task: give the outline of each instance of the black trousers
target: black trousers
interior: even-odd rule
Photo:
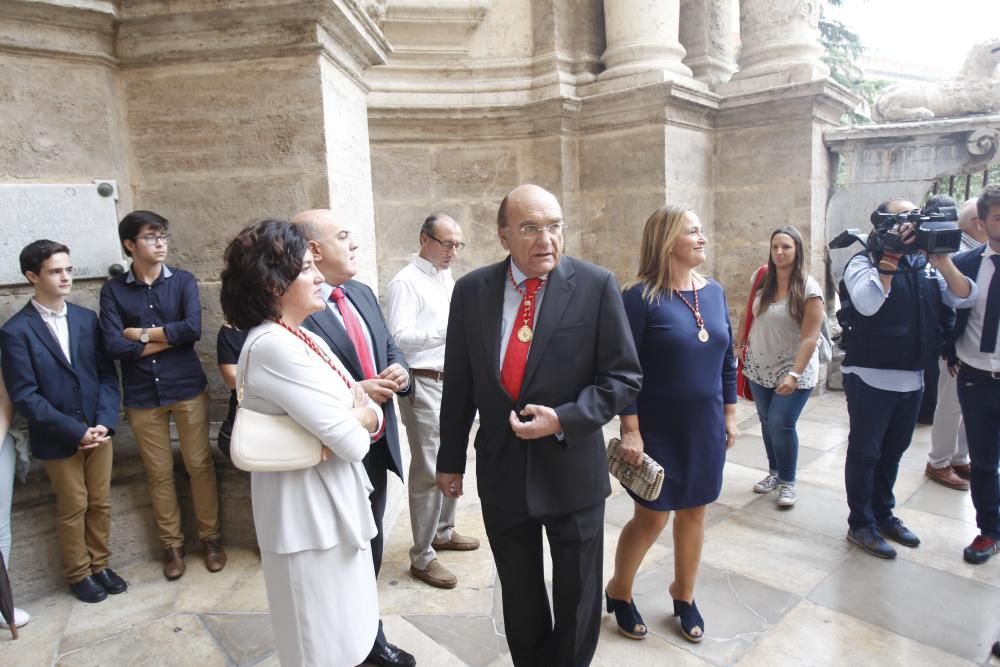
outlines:
[[[383,522],[387,499],[387,483],[390,457],[385,437],[372,444],[369,454],[364,458],[363,463],[373,487],[373,492],[369,495],[374,520],[377,528],[377,535],[370,541],[375,575],[379,575],[384,551]],[[382,622],[380,618],[373,651],[386,645],[387,641],[384,634]]]
[[[605,503],[601,502],[595,506],[569,513],[543,517],[532,517],[523,512],[516,512],[483,505],[483,515],[487,534],[501,582],[505,631],[513,663],[518,667],[583,667],[590,664],[596,649],[600,630],[603,552],[603,530]],[[543,528],[548,540],[552,559],[554,624],[544,581],[542,539]]]

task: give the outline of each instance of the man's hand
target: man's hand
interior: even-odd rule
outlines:
[[[133,327],[129,327],[124,329],[123,330],[123,337],[131,341],[135,342],[139,342],[141,334],[141,328]]]
[[[394,363],[383,370],[377,377],[381,379],[390,380],[394,382],[397,386],[396,392],[403,391],[408,387],[409,381],[409,377],[407,372],[399,363]]]
[[[442,473],[437,473],[436,478],[438,488],[446,498],[457,498],[463,495],[463,479],[464,475],[460,474]]]
[[[82,450],[87,450],[96,448],[110,440],[107,434],[107,428],[99,425],[94,427],[88,428],[77,447]]]
[[[372,400],[381,405],[392,399],[393,395],[398,391],[398,384],[390,379],[374,378],[373,379],[361,381],[357,383],[363,388],[365,392]]]
[[[512,410],[509,417],[509,421],[514,434],[520,439],[534,439],[552,435],[562,432],[561,424],[555,410],[546,406],[529,404],[520,412],[520,416],[531,417],[529,421],[523,422],[519,420],[517,414]]]

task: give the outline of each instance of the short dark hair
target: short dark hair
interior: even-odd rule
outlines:
[[[958,208],[958,206],[954,198],[946,194],[935,194],[928,198],[924,206],[925,213],[939,213],[941,208],[951,207]]]
[[[303,257],[308,247],[308,240],[299,226],[280,220],[265,220],[244,228],[228,245],[224,254],[225,267],[221,274],[220,302],[226,321],[240,330],[247,331],[265,321],[282,317],[275,297],[282,295],[302,271]]]
[[[455,219],[451,215],[444,211],[439,210],[432,213],[425,219],[421,226],[420,233],[425,234],[429,236],[433,236],[434,230],[437,222],[444,218]]]
[[[169,224],[168,220],[154,212],[143,210],[136,210],[126,215],[119,224],[118,229],[119,238],[125,253],[130,257],[132,256],[130,251],[124,246],[124,241],[129,240],[134,241],[144,226],[152,227],[154,231],[166,231]]]
[[[985,225],[990,208],[994,205],[1000,204],[1000,184],[991,184],[986,186],[976,201],[978,218]]]
[[[45,239],[33,241],[22,249],[19,256],[19,261],[21,273],[26,276],[28,272],[38,275],[41,270],[42,264],[55,254],[62,253],[70,254],[70,250],[65,244]]]

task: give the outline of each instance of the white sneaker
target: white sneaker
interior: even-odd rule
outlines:
[[[785,483],[783,482],[778,485],[778,492],[777,505],[780,507],[793,507],[796,501],[796,492],[794,483]]]
[[[767,476],[754,485],[753,490],[755,493],[764,494],[768,493],[775,489],[778,486],[779,482],[778,476],[776,471],[771,471]]]
[[[15,607],[14,610],[14,625],[19,628],[27,624],[31,619],[30,614],[23,610]],[[9,629],[9,625],[0,616],[0,628],[5,629]]]

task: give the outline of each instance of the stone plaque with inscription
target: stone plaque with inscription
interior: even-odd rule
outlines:
[[[57,185],[45,184],[0,184],[0,285],[26,284],[28,280],[20,273],[18,257],[23,247],[34,240],[47,239],[66,244],[70,248],[75,279],[107,277],[112,265],[123,265],[123,257],[117,232],[118,217],[116,207],[118,196],[117,187],[114,181],[96,181],[90,184]]]

